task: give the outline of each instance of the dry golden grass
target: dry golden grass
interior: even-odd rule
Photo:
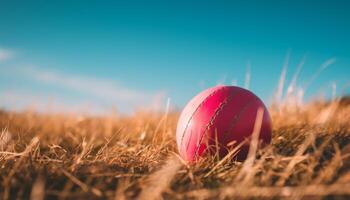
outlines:
[[[328,103],[316,102],[302,106],[293,107],[280,105],[270,109],[273,121],[273,137],[272,144],[257,152],[252,152],[251,157],[244,163],[236,162],[229,159],[220,160],[214,156],[205,158],[193,165],[186,164],[178,157],[175,141],[175,131],[178,113],[161,114],[157,113],[138,113],[133,117],[121,117],[114,114],[104,117],[87,117],[68,115],[47,115],[30,112],[17,113],[0,111],[0,199],[136,199],[281,199],[350,199],[350,100],[343,99]]]

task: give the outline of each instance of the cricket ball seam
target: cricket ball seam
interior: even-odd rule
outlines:
[[[207,124],[204,132],[201,136],[200,140],[196,147],[194,158],[195,160],[197,157],[198,151],[204,137],[213,124],[215,119],[216,119],[219,114],[228,103],[228,102],[232,100],[236,93],[232,94],[230,94],[218,107],[215,112],[213,116],[210,120],[208,124]]]
[[[187,130],[189,124],[193,117],[197,112],[203,105],[205,103],[209,100],[208,99],[218,92],[223,90],[227,88],[225,87],[221,87],[215,90],[211,93],[200,103],[192,114],[188,121],[182,134],[180,145],[181,150],[182,148],[183,142],[185,134]],[[191,138],[192,133],[192,131],[190,136]]]
[[[229,131],[223,132],[227,134],[224,134],[224,139],[222,140],[226,140],[227,139],[227,135],[229,132],[230,134],[232,129],[240,119],[243,113],[246,111],[250,104],[251,104],[256,101],[257,101],[257,99],[253,99],[253,100],[248,101],[248,103],[246,103],[240,111],[240,112],[236,114],[233,118],[235,119],[231,120],[235,122],[233,124],[231,121],[230,124],[232,123],[232,125],[229,126],[228,130]],[[228,143],[232,142],[233,141],[229,141]],[[220,145],[225,146],[225,145],[220,144]]]

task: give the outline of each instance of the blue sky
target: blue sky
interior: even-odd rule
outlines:
[[[172,106],[180,108],[194,95],[204,89],[220,83],[244,86],[247,68],[251,71],[249,88],[266,102],[270,102],[273,92],[276,88],[288,51],[289,57],[286,80],[288,85],[303,57],[305,61],[297,82],[298,87],[303,87],[317,72],[324,62],[331,62],[307,88],[306,98],[321,92],[330,93],[332,83],[336,84],[338,93],[349,84],[350,64],[350,4],[345,1],[321,1],[317,3],[298,1],[148,1],[107,2],[97,1],[59,1],[55,2],[37,1],[1,1],[0,9],[0,106],[10,109],[21,109],[31,106],[41,109],[91,110],[91,112],[102,112],[114,107],[121,112],[128,112],[141,107],[155,108],[164,107],[166,99],[170,97]]]

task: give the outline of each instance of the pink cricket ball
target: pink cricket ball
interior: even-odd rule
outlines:
[[[258,108],[262,108],[264,112],[259,137],[263,144],[269,144],[271,140],[271,120],[268,111],[262,101],[255,95],[251,92],[245,89],[233,86],[220,86],[210,88],[202,92],[193,98],[186,106],[182,112],[179,119],[176,133],[178,149],[181,156],[184,160],[191,161],[195,161],[206,153],[213,154],[218,151],[220,158],[224,156],[233,148],[251,136],[254,128]],[[245,160],[249,149],[249,143],[242,146],[235,158],[238,160]]]

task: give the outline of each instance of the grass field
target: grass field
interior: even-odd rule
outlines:
[[[103,117],[85,117],[77,115],[39,114],[29,111],[20,113],[0,111],[0,199],[126,199],[252,199],[350,199],[350,102],[348,97],[327,102],[313,102],[300,106],[290,106],[278,105],[270,108],[273,124],[273,134],[272,145],[253,153],[253,157],[242,163],[225,158],[221,160],[215,157],[207,157],[192,165],[187,164],[178,157],[175,140],[175,130],[179,113],[137,113],[131,117],[123,117],[113,114]]]

